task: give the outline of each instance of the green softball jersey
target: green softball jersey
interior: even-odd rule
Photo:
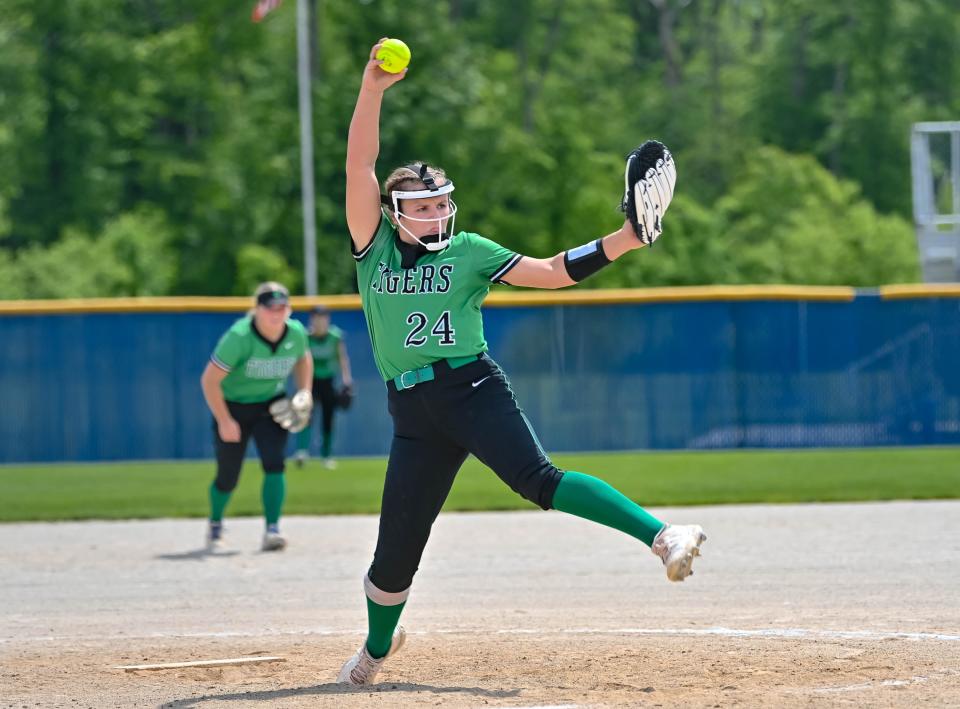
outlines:
[[[498,282],[522,258],[518,254],[474,233],[461,232],[452,237],[447,248],[440,252],[427,252],[418,258],[414,267],[403,270],[396,229],[384,215],[375,236],[362,251],[353,253],[357,263],[359,291],[377,365],[383,380],[388,381],[406,371],[419,368],[441,359],[467,356],[487,351],[480,307],[492,284]]]
[[[296,320],[288,319],[282,338],[276,343],[270,343],[255,329],[252,316],[247,316],[235,322],[221,338],[210,358],[214,364],[228,373],[222,382],[222,389],[225,400],[241,403],[265,402],[285,392],[286,381],[296,363],[307,351],[307,335],[304,326]]]
[[[322,338],[309,333],[309,349],[313,358],[314,370],[313,377],[317,379],[330,378],[339,373],[340,365],[340,353],[339,346],[343,339],[343,333],[338,327],[330,325],[326,335]]]

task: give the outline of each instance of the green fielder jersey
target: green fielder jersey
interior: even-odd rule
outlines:
[[[247,316],[235,322],[219,341],[211,357],[213,363],[228,373],[222,382],[222,389],[225,400],[241,403],[265,402],[285,392],[287,379],[296,363],[307,351],[307,335],[304,326],[296,320],[287,319],[285,332],[278,342],[270,343],[255,329],[252,316]]]
[[[315,379],[330,378],[339,373],[340,365],[340,344],[344,338],[341,330],[332,324],[323,338],[309,333],[309,349],[313,358],[314,370],[313,375]]]
[[[377,232],[369,244],[360,252],[354,252],[358,274],[358,287],[377,365],[383,380],[388,381],[406,371],[419,368],[441,359],[478,354],[487,350],[480,307],[492,284],[499,282],[520,259],[520,255],[477,234],[461,232],[452,237],[446,250],[421,254],[412,268],[402,269],[397,230],[386,217],[382,216]]]

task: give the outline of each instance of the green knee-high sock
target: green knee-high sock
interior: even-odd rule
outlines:
[[[218,489],[214,482],[209,489],[209,496],[211,509],[210,520],[216,522],[222,521],[225,509],[230,499],[232,492],[224,492]]]
[[[311,439],[311,427],[308,426],[296,434],[296,446],[297,450],[309,451]]]
[[[262,490],[262,502],[267,525],[274,525],[278,523],[281,513],[286,491],[285,476],[282,472],[269,472],[264,475]]]
[[[366,642],[367,650],[373,658],[382,658],[389,652],[394,631],[397,626],[401,613],[405,605],[405,601],[397,605],[387,606],[377,604],[368,597],[367,601],[368,621],[368,634]]]
[[[642,541],[650,546],[664,524],[607,483],[595,477],[577,472],[565,472],[555,492],[552,508],[620,530]]]
[[[330,457],[332,451],[333,435],[332,430],[329,434],[324,436],[321,447],[321,457],[325,458],[325,459]]]

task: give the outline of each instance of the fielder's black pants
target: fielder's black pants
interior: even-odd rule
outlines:
[[[336,393],[334,387],[334,380],[331,376],[330,377],[314,378],[312,386],[312,393],[314,400],[320,404],[322,418],[321,423],[323,437],[323,441],[329,442],[332,432],[333,421],[336,404]]]
[[[540,446],[514,396],[507,377],[494,361],[484,354],[476,361],[453,370],[444,361],[434,365],[435,379],[400,392],[388,381],[388,406],[394,422],[394,433],[383,492],[378,541],[368,577],[378,589],[394,593],[406,590],[411,584],[433,525],[459,469],[470,452],[491,469],[518,494],[548,510],[563,473],[553,465]]]
[[[252,437],[256,443],[264,473],[283,473],[285,466],[285,450],[288,432],[273,420],[269,412],[269,402],[249,403],[226,402],[230,414],[239,424],[241,431],[240,442],[225,442],[220,438],[217,423],[213,420],[213,431],[217,461],[217,472],[214,485],[222,492],[232,492],[237,484],[249,440]]]

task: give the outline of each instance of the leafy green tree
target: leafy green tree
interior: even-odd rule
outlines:
[[[96,238],[70,228],[64,237],[49,247],[35,245],[22,250],[16,256],[0,251],[0,298],[60,298],[106,296],[152,296],[168,294],[174,280],[176,259],[171,247],[172,233],[163,213],[154,208],[144,207],[133,212],[120,215],[106,224],[102,233]]]
[[[751,283],[796,283],[857,285],[862,286],[914,280],[918,277],[916,244],[910,224],[898,217],[879,215],[863,197],[855,183],[837,180],[811,157],[790,155],[777,148],[766,147],[755,152],[729,191],[716,205],[723,240],[736,257],[736,274],[728,282]]]
[[[110,289],[118,295],[145,296],[157,296],[169,293],[176,279],[176,255],[173,249],[173,230],[164,213],[154,207],[143,206],[134,211],[122,214],[106,224],[96,243],[103,246],[123,267],[122,272],[123,276],[114,281]]]
[[[237,260],[237,276],[235,282],[234,295],[250,295],[260,283],[268,281],[278,281],[294,291],[299,283],[297,275],[290,267],[282,255],[272,248],[257,244],[247,244],[239,248]]]
[[[587,283],[602,286],[766,281],[874,283],[918,277],[910,218],[909,127],[916,120],[955,120],[960,113],[960,12],[940,0],[737,0],[536,0],[512,5],[471,0],[438,0],[427,23],[402,0],[344,3],[314,1],[314,137],[320,290],[329,294],[357,288],[343,212],[345,137],[368,47],[379,36],[400,36],[414,49],[410,74],[385,100],[380,173],[417,157],[447,167],[458,187],[458,227],[481,232],[524,253],[545,257],[614,228],[624,153],[650,136],[665,140],[677,157],[681,181],[664,242]],[[250,7],[235,1],[4,0],[0,50],[0,268],[4,297],[135,293],[218,294],[241,292],[276,268],[297,289],[303,268],[294,4],[287,3],[257,26],[249,22]]]
[[[127,275],[124,266],[106,244],[88,238],[77,232],[69,232],[56,243],[46,248],[39,245],[29,247],[21,251],[16,258],[15,264],[23,283],[23,290],[32,298],[63,298],[125,295],[114,287],[117,283],[127,281]],[[6,297],[17,297],[14,293]]]

